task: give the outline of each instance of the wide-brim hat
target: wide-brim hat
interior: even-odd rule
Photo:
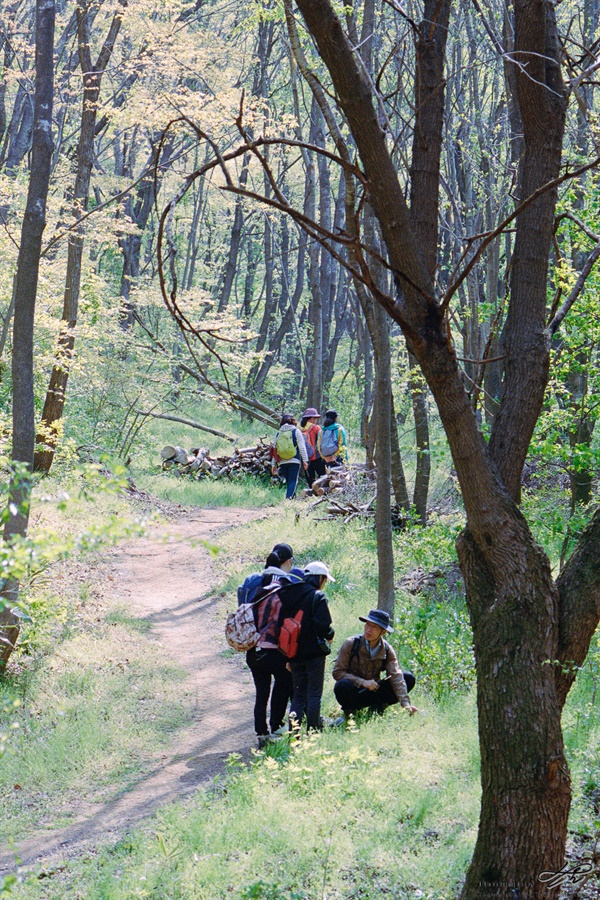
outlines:
[[[314,561],[305,566],[304,573],[307,575],[323,575],[327,577],[328,581],[335,583],[335,579],[332,575],[329,569],[325,563],[321,561]]]
[[[316,417],[320,418],[321,414],[317,410],[316,408],[310,407],[305,410],[303,414],[302,418],[309,418]]]
[[[363,622],[369,622],[376,625],[381,628],[382,628],[388,633],[393,633],[394,629],[391,626],[390,621],[390,615],[384,610],[375,609],[370,611],[367,617],[359,616],[359,620]]]

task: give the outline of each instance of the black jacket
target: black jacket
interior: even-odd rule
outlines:
[[[318,645],[318,638],[332,639],[334,635],[331,616],[325,594],[307,582],[297,584],[291,584],[283,586],[279,593],[282,602],[283,616],[292,618],[301,608],[303,612],[298,652],[295,661],[314,658],[323,654]]]

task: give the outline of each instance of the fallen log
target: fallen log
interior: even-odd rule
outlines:
[[[180,465],[187,465],[190,457],[186,450],[179,446],[166,445],[161,451],[161,458],[163,459],[163,463],[176,463]]]
[[[234,444],[237,438],[188,419],[175,416],[168,414],[160,414],[149,411],[135,410],[139,414],[144,416],[176,422],[223,438]]]

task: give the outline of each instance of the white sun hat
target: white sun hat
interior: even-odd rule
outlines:
[[[335,583],[335,580],[326,564],[321,561],[315,561],[308,564],[304,569],[304,573],[308,575],[312,574],[317,575],[323,575],[327,577],[328,581]]]

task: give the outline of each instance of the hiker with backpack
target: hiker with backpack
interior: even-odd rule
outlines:
[[[303,580],[304,576],[303,570],[293,566],[294,560],[293,550],[288,543],[279,543],[274,546],[262,572],[255,572],[247,576],[243,583],[237,589],[238,606],[253,603],[259,589],[271,583],[274,578],[292,583],[296,583]],[[277,556],[278,563],[269,565],[268,560],[274,561],[274,555]]]
[[[251,671],[255,687],[254,724],[260,749],[268,741],[277,737],[284,724],[288,702],[291,698],[293,685],[291,673],[287,667],[287,658],[278,650],[278,643],[281,614],[281,603],[278,590],[284,585],[301,584],[303,579],[296,574],[301,570],[292,570],[294,558],[292,549],[287,543],[276,544],[267,558],[265,568],[260,574],[261,582],[251,600],[244,602],[254,602],[253,612],[256,628],[260,636],[256,645],[247,651],[246,661]],[[267,710],[270,701],[269,727],[267,723]],[[245,589],[244,596],[250,595],[250,589]]]
[[[307,482],[311,488],[315,478],[325,475],[325,462],[321,456],[318,449],[318,439],[322,429],[319,423],[321,417],[316,408],[310,407],[305,410],[301,420],[300,425],[305,441],[309,463],[306,472]]]
[[[277,473],[286,479],[286,499],[293,499],[296,491],[301,466],[306,470],[308,466],[308,458],[304,438],[295,418],[289,414],[284,414],[281,419],[280,428],[275,436],[271,449],[271,465],[273,477]]]
[[[323,589],[327,581],[335,581],[325,563],[315,560],[304,568],[304,583],[284,586],[280,592],[284,617],[295,617],[300,623],[297,651],[289,661],[293,682],[293,694],[290,710],[290,726],[299,728],[306,714],[307,728],[321,730],[323,724],[320,712],[323,689],[326,657],[330,652],[330,642],[334,636],[331,615]]]
[[[332,672],[335,681],[334,692],[345,717],[367,707],[380,714],[390,705],[398,703],[412,715],[419,710],[411,704],[408,694],[416,682],[411,672],[403,673],[399,666],[395,650],[382,635],[393,633],[389,613],[376,609],[359,618],[364,624],[363,634],[350,637],[343,642]],[[381,678],[382,670],[386,672],[386,678]]]
[[[322,428],[318,438],[317,446],[318,452],[325,462],[327,466],[333,467],[345,464],[348,460],[348,456],[346,442],[346,432],[343,426],[337,422],[338,414],[335,409],[331,409],[326,412],[322,425]]]

